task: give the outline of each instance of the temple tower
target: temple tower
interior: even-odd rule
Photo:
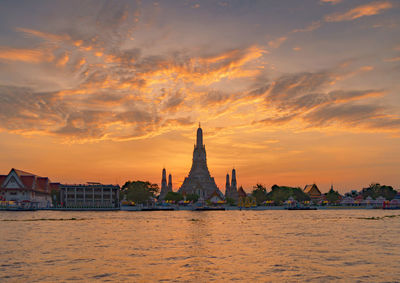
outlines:
[[[229,178],[229,174],[227,174],[227,188],[225,196],[228,198],[230,198],[236,201],[238,200],[238,194],[236,176],[236,171],[234,168],[232,171],[232,178],[231,183],[229,187],[229,191],[228,188]]]
[[[172,188],[172,176],[173,175],[169,174],[168,181],[168,187],[167,185],[168,189],[168,192],[172,192],[173,191]]]
[[[237,187],[236,176],[236,171],[233,167],[232,172],[232,177],[231,186],[232,190],[233,190],[237,191]]]
[[[167,181],[166,176],[166,169],[164,168],[163,167],[162,174],[161,189],[159,197],[160,200],[163,200],[165,197],[168,191]]]
[[[203,143],[203,133],[202,129],[199,123],[199,128],[197,129],[196,142],[193,153],[192,166],[188,176],[184,181],[178,192],[184,195],[190,194],[194,194],[198,195],[202,199],[208,199],[214,193],[218,194],[219,198],[223,198],[223,194],[221,192],[218,188],[213,177],[211,177],[210,173],[207,166],[206,153],[205,146]]]
[[[229,174],[227,174],[226,177],[226,184],[225,189],[226,187],[225,193],[225,197],[229,197],[231,188],[230,183]]]

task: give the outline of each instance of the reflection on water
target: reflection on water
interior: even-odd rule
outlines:
[[[337,281],[400,281],[399,261],[400,257],[400,217],[386,217],[373,220],[363,218],[400,214],[400,211],[364,210],[321,210],[315,211],[218,211],[200,212],[182,211],[160,212],[52,212],[48,211],[26,212],[0,212],[0,282],[45,281],[49,282],[73,280],[84,281],[193,281],[197,282],[220,281]],[[39,221],[2,221],[7,220],[25,220],[34,218]]]

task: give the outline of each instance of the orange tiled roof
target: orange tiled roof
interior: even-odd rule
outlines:
[[[247,195],[245,191],[244,191],[242,187],[241,186],[238,190],[238,196],[241,197],[247,197]]]
[[[0,188],[1,186],[7,177],[7,175],[0,175]]]
[[[13,168],[12,168],[10,172],[10,174],[13,170],[18,176],[26,189],[38,191],[43,192],[49,192],[54,189],[57,190],[59,189],[59,183],[50,183],[50,179],[47,177],[41,177],[31,173],[21,170]],[[8,175],[0,175],[0,186],[4,182]]]
[[[303,191],[305,193],[311,196],[320,196],[321,194],[321,193],[317,186],[315,185],[317,184],[313,184],[311,185],[306,185]],[[312,191],[314,188],[314,192]]]
[[[34,190],[35,178],[35,176],[33,175],[29,175],[27,176],[20,176],[20,179],[23,184],[24,184],[25,188]]]
[[[48,188],[49,180],[47,177],[37,177],[36,180],[36,190],[46,192],[48,192]]]
[[[50,191],[55,190],[57,190],[58,192],[60,185],[60,183],[50,183],[49,185],[50,187]]]
[[[309,193],[310,191],[313,187],[313,185],[306,185],[303,191],[306,193]]]
[[[12,167],[11,171],[14,170],[15,172],[19,177],[24,176],[36,176],[36,175],[25,171],[13,168]]]

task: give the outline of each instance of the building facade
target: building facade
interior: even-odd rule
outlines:
[[[117,208],[120,206],[119,193],[120,187],[117,185],[105,185],[98,183],[93,183],[89,182],[86,184],[60,184],[60,198],[61,206],[68,208]]]
[[[0,175],[0,195],[3,200],[10,201],[21,204],[26,207],[43,208],[50,207],[52,203],[51,192],[59,190],[59,183],[52,183],[48,177],[41,177],[34,174],[13,168],[12,168],[8,175]]]

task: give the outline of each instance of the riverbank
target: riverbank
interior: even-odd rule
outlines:
[[[400,207],[387,208],[366,206],[317,206],[298,208],[293,208],[285,206],[266,206],[246,207],[228,206],[212,207],[208,207],[199,210],[197,206],[170,206],[166,207],[160,206],[151,207],[133,206],[122,206],[117,208],[40,208],[34,209],[30,208],[28,209],[11,207],[9,208],[0,208],[0,211],[68,211],[136,211],[189,211],[212,210],[220,210],[233,211],[237,210],[250,211],[281,210],[377,210],[375,209],[383,210],[399,210]]]

